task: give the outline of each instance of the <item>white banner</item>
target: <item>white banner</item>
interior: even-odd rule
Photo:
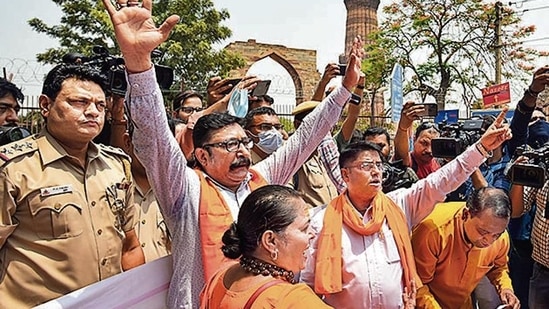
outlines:
[[[172,257],[170,255],[143,265],[128,271],[80,289],[36,307],[40,309],[57,309],[76,308],[83,309],[88,308],[92,309],[101,308],[128,308],[161,309],[166,308],[166,297],[172,273]]]

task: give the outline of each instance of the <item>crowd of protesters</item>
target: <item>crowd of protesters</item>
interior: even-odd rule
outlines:
[[[294,110],[294,128],[285,128],[273,107],[273,97],[249,95],[260,79],[251,75],[237,81],[214,76],[203,93],[183,89],[171,103],[171,111],[166,113],[164,98],[157,83],[150,52],[167,39],[180,17],[172,14],[158,28],[151,17],[152,1],[103,1],[116,33],[116,40],[124,58],[128,86],[125,98],[111,95],[104,76],[95,68],[82,64],[59,64],[46,75],[38,104],[46,125],[39,133],[0,147],[0,308],[29,308],[168,255],[173,256],[173,272],[165,307],[174,308],[495,308],[503,304],[510,308],[549,308],[549,216],[544,213],[548,204],[549,180],[539,188],[512,183],[506,174],[510,166],[528,160],[513,153],[527,143],[533,149],[544,147],[549,140],[549,126],[542,111],[536,108],[537,98],[549,82],[547,67],[536,71],[509,124],[505,118],[507,107],[496,116],[484,117],[480,136],[461,153],[443,161],[432,156],[432,140],[442,135],[436,124],[424,121],[417,126],[410,149],[410,134],[415,122],[423,119],[424,106],[410,101],[404,105],[393,143],[387,130],[375,126],[357,134],[356,126],[365,84],[361,66],[364,42],[357,36],[347,58],[347,68],[339,87],[325,88],[340,72],[337,64],[328,64],[311,100],[298,104]],[[23,94],[15,84],[0,78],[0,126],[16,126]],[[385,178],[392,161],[399,161],[407,185],[386,190]],[[332,136],[332,129],[347,108],[342,128]]]

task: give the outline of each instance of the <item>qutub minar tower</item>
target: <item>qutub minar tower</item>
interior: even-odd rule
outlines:
[[[340,63],[345,63],[346,56],[348,54],[354,39],[358,34],[362,37],[366,44],[368,43],[367,37],[372,32],[378,29],[377,11],[381,0],[344,0],[347,11],[346,26],[345,49],[344,54],[340,55]],[[366,105],[365,108],[371,112],[374,108],[372,115],[378,116],[382,114],[384,109],[384,100],[382,92],[377,92],[373,101]],[[372,116],[370,124],[374,126],[374,119]]]
[[[347,55],[355,37],[359,35],[366,41],[367,35],[378,28],[377,11],[381,0],[344,0],[347,11],[345,47],[344,54]]]

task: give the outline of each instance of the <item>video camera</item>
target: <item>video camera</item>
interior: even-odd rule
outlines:
[[[470,119],[454,124],[449,124],[443,123],[439,124],[439,130],[442,135],[438,138],[431,139],[432,157],[449,158],[455,158],[465,150],[469,146],[479,140],[483,132],[482,128],[484,120],[482,119]]]
[[[513,184],[523,185],[526,186],[540,188],[545,184],[547,169],[549,166],[549,143],[547,143],[537,149],[533,149],[527,145],[523,145],[516,148],[512,162],[514,162],[518,157],[523,156],[527,157],[529,159],[527,163],[520,163],[512,164],[507,174]]]
[[[418,179],[411,179],[407,173],[407,167],[402,164],[402,160],[391,162],[383,162],[383,169],[382,192],[387,193],[393,191],[400,188],[409,188]]]
[[[62,60],[64,63],[75,64],[83,64],[92,66],[97,68],[107,77],[110,94],[114,94],[124,96],[127,89],[127,83],[125,75],[125,63],[123,58],[110,55],[107,49],[101,46],[95,46],[92,48],[94,55],[89,57],[76,53],[70,53],[65,55]],[[172,86],[174,76],[173,69],[163,65],[154,64],[156,73],[157,81],[161,89],[168,89]],[[160,56],[162,52],[155,50],[152,54],[153,58]]]
[[[31,134],[28,130],[23,127],[13,126],[0,126],[0,146],[2,146],[10,143],[24,138],[31,135]]]

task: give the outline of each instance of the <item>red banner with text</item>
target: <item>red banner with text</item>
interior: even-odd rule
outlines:
[[[509,82],[501,84],[492,86],[482,89],[482,93],[484,108],[487,108],[492,106],[510,103],[511,99]]]

